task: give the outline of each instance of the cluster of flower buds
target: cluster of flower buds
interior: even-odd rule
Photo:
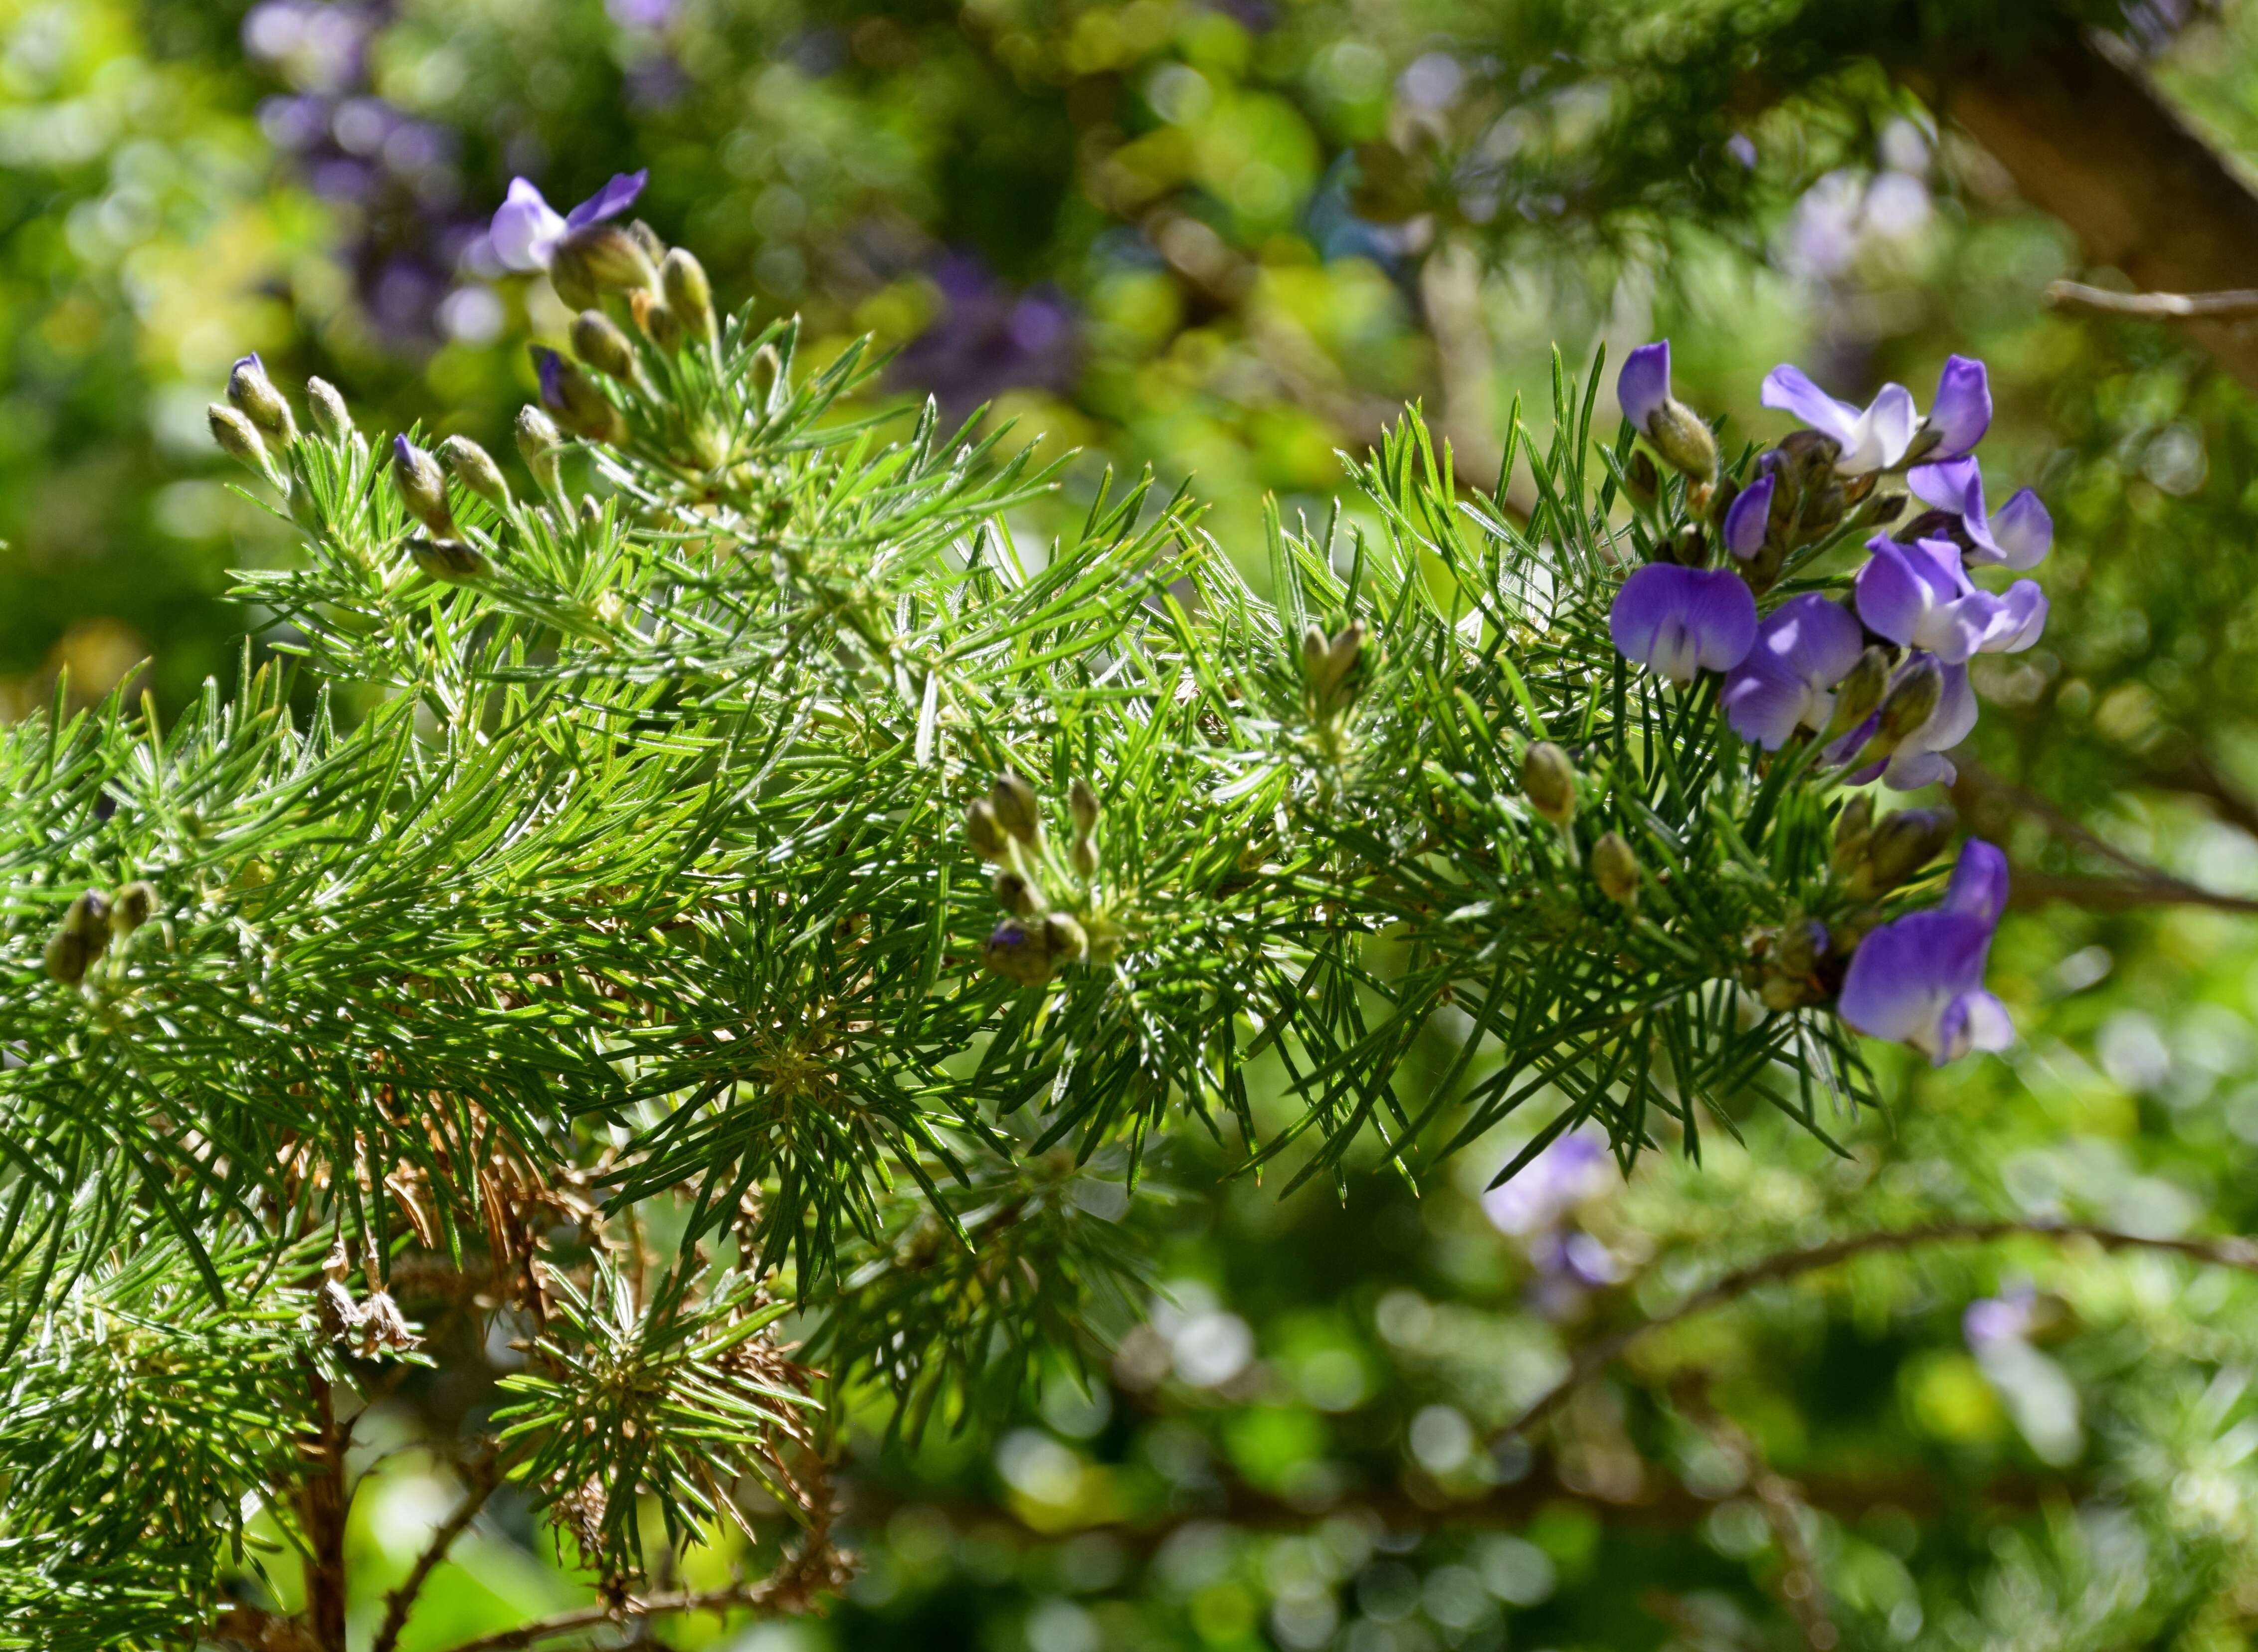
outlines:
[[[1520,776],[1523,794],[1535,812],[1559,828],[1572,854],[1575,845],[1571,829],[1579,805],[1579,772],[1565,749],[1551,741],[1532,741],[1523,756]],[[1587,869],[1603,896],[1630,910],[1636,910],[1644,872],[1632,845],[1619,831],[1608,830],[1594,841],[1587,861]]]
[[[157,896],[153,884],[138,879],[108,893],[89,888],[74,899],[46,945],[43,961],[51,977],[64,984],[77,984],[115,939],[121,941],[149,920],[156,910]]]
[[[624,417],[589,374],[601,375],[646,398],[654,391],[640,348],[621,321],[629,322],[650,346],[670,357],[692,344],[710,352],[719,346],[720,327],[709,280],[695,256],[682,248],[669,249],[643,221],[618,222],[642,194],[648,174],[615,175],[596,195],[560,216],[529,181],[516,178],[490,227],[490,241],[505,266],[525,272],[546,272],[558,297],[577,313],[569,333],[575,362],[543,348],[533,351],[543,407],[564,429],[589,441],[617,445],[627,438]],[[701,458],[719,464],[725,446],[718,433],[692,433]]]
[[[254,352],[240,358],[231,366],[225,391],[225,401],[210,404],[207,410],[208,424],[217,446],[287,494],[289,491],[288,450],[298,438],[297,426],[288,403],[268,377],[259,357]],[[330,386],[321,386],[341,410],[344,404]]]
[[[451,585],[483,578],[493,571],[486,556],[463,535],[448,500],[445,474],[434,457],[402,435],[394,437],[392,471],[397,493],[408,511],[428,531],[408,540],[407,549],[416,567],[431,579]],[[467,438],[451,438],[455,452],[475,455],[464,467],[491,473],[491,481],[507,499],[507,490],[490,456]]]
[[[1043,831],[1038,797],[1026,779],[1009,770],[997,779],[988,797],[971,804],[966,812],[966,840],[976,854],[996,866],[992,889],[1005,914],[983,947],[983,960],[994,972],[1023,985],[1041,985],[1062,966],[1110,957],[1118,940],[1111,923],[1094,904],[1091,884],[1101,865],[1096,834],[1102,811],[1096,791],[1083,780],[1075,780],[1069,795],[1071,840],[1062,855]]]

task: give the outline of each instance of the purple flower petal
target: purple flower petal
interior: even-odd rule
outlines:
[[[1800,727],[1822,728],[1834,713],[1833,688],[1858,660],[1864,641],[1859,624],[1838,605],[1814,592],[1789,599],[1762,622],[1757,641],[1745,659],[1728,674],[1722,698],[1730,726],[1743,737],[1772,751],[1782,748]]]
[[[1990,536],[2002,563],[2019,572],[2036,566],[2050,550],[2053,530],[2050,514],[2034,492],[2025,487],[2009,498],[1990,524]]]
[[[1895,791],[1914,791],[1933,783],[1951,783],[1956,777],[1956,768],[1941,755],[1957,745],[1971,733],[1978,720],[1978,705],[1965,665],[1947,664],[1942,667],[1942,691],[1936,709],[1922,726],[1903,740],[1879,772],[1885,785]],[[1855,776],[1851,783],[1864,783]],[[1908,665],[1920,656],[1910,656]]]
[[[2041,588],[2033,580],[2025,579],[2015,581],[1999,600],[1997,612],[1978,649],[1984,652],[2018,652],[2033,646],[2042,634],[2050,605]]]
[[[1983,989],[1983,975],[1994,926],[1971,912],[1939,910],[1914,914],[1881,926],[1863,939],[1853,955],[1838,1002],[1838,1013],[1848,1025],[1871,1036],[1906,1042],[1928,1053],[1938,1065],[1971,1048],[2000,1048],[2012,1040],[2012,1028],[1999,1001]]]
[[[2009,866],[2004,852],[1996,846],[1980,839],[1970,839],[1963,847],[1940,910],[1974,918],[1994,927],[2006,910],[2010,887]]]
[[[1853,443],[1861,409],[1829,396],[1795,365],[1782,363],[1765,377],[1760,390],[1761,405],[1793,415],[1805,424],[1834,440],[1847,451]]]
[[[1927,426],[1942,438],[1931,456],[1942,461],[1958,457],[1974,448],[1988,429],[1993,411],[1986,367],[1982,361],[1953,354],[1947,358]]]
[[[1785,601],[1764,623],[1758,648],[1804,679],[1823,688],[1832,688],[1857,663],[1864,642],[1858,623],[1837,604],[1814,592]]]
[[[540,399],[551,413],[563,413],[567,409],[562,386],[564,363],[555,351],[535,345],[532,353],[536,370]]]
[[[1873,555],[1857,577],[1854,591],[1860,620],[1877,635],[1900,644],[1909,644],[1933,599],[1933,593],[1905,552],[1905,548],[1882,535],[1869,542]]]
[[[1957,548],[1945,540],[1921,540],[1907,546],[1879,535],[1868,542],[1871,558],[1857,577],[1855,590],[1860,617],[1869,628],[1895,642],[1934,650],[1949,664],[1963,662],[1976,649],[1992,621],[1998,599],[1974,591],[1963,570]]]
[[[1745,661],[1729,675],[1721,698],[1729,724],[1737,734],[1769,751],[1779,750],[1810,718],[1812,696],[1802,680],[1768,666]]]
[[[1956,781],[1957,767],[1939,752],[1900,748],[1878,768],[1879,776],[1886,788],[1899,791],[1915,791],[1931,785],[1951,785]]]
[[[615,174],[595,194],[572,209],[564,220],[566,230],[577,230],[616,216],[632,207],[648,181],[648,168],[630,174]]]
[[[1682,686],[1690,684],[1701,670],[1729,670],[1746,656],[1757,636],[1755,600],[1746,584],[1730,570],[1704,571],[1655,563],[1634,571],[1619,592],[1610,613],[1611,635],[1619,651],[1629,659],[1648,666]]]
[[[547,269],[551,261],[556,245],[566,231],[566,221],[550,208],[536,187],[522,176],[512,181],[504,205],[494,215],[488,236],[496,257],[509,269],[529,272]]]
[[[1743,560],[1755,557],[1762,548],[1768,532],[1771,507],[1776,486],[1776,478],[1768,471],[1740,492],[1727,513],[1722,531],[1726,547],[1736,557]]]
[[[1972,505],[1977,515],[1983,515],[1980,468],[1972,457],[1960,457],[1913,466],[1907,474],[1907,486],[1915,495],[1931,507],[1966,516]]]
[[[1671,398],[1671,353],[1667,339],[1634,348],[1627,356],[1618,379],[1617,399],[1624,418],[1643,433],[1647,432],[1652,414]]]

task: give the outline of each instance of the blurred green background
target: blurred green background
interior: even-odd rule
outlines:
[[[2041,648],[1983,660],[1986,713],[1957,803],[2013,852],[2024,892],[1992,967],[2024,1038],[2008,1058],[1899,1073],[1889,1116],[1836,1118],[1841,1154],[1753,1116],[1694,1166],[1650,1154],[1630,1181],[1572,1151],[1484,1196],[1516,1142],[1488,1142],[1417,1189],[1374,1172],[1282,1201],[1218,1147],[1185,1150],[1124,1220],[1147,1224],[1165,1286],[1079,1383],[1063,1369],[1001,1427],[888,1443],[875,1405],[853,1428],[850,1518],[863,1577],[820,1620],[671,1628],[675,1644],[1097,1652],[1148,1647],[2244,1646],[2258,1617],[2258,1320],[2247,1277],[2045,1240],[1886,1253],[1761,1294],[1641,1345],[1534,1442],[1507,1430],[1574,1346],[1732,1265],[1841,1233],[1951,1219],[2078,1220],[2153,1237],[2247,1231],[2258,1201],[2258,420],[2248,393],[2179,333],[2048,311],[2045,284],[2082,272],[2075,238],[1877,63],[1928,40],[2099,26],[2230,162],[2258,159],[2258,23],[2243,6],[1607,4],[1604,0],[898,0],[0,1],[0,714],[103,693],[140,660],[160,707],[187,697],[260,619],[230,601],[228,569],[288,560],[291,532],[232,487],[202,422],[232,357],[255,347],[286,386],[316,372],[344,386],[366,425],[470,431],[497,449],[531,381],[523,348],[565,323],[544,285],[502,273],[481,235],[514,174],[568,206],[617,170],[651,168],[643,215],[702,257],[728,301],[804,316],[817,358],[867,333],[895,351],[889,390],[1078,450],[1070,497],[1113,464],[1195,478],[1222,542],[1259,565],[1263,494],[1316,509],[1405,400],[1423,400],[1471,476],[1493,478],[1516,397],[1546,407],[1551,364],[1672,335],[1681,395],[1766,438],[1785,428],[1754,401],[1763,371],[1793,358],[1846,396],[1898,378],[1925,397],[1948,351],[1986,358],[2000,412],[1985,451],[1994,493],[2034,483],[2059,525]],[[453,1495],[436,1442],[481,1414],[511,1356],[499,1326],[370,1420],[358,1587],[365,1609],[406,1569]],[[588,1595],[505,1501],[457,1549],[406,1644],[442,1646]]]

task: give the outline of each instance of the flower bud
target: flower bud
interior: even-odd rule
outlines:
[[[1664,460],[1695,482],[1707,482],[1715,476],[1718,457],[1714,436],[1707,424],[1694,411],[1673,398],[1665,398],[1650,415],[1645,430],[1650,441]]]
[[[995,781],[988,801],[999,825],[1012,836],[1033,846],[1040,837],[1039,801],[1031,785],[1013,771],[1006,770]]]
[[[314,377],[308,379],[306,388],[310,415],[315,425],[324,436],[335,440],[349,440],[356,432],[346,401],[335,386],[323,379]]]
[[[1892,666],[1887,650],[1878,645],[1866,648],[1835,690],[1834,709],[1822,738],[1828,740],[1838,738],[1857,728],[1871,715],[1887,690]]]
[[[1937,855],[1949,838],[1956,817],[1947,809],[1917,809],[1895,812],[1875,826],[1868,840],[1862,865],[1853,879],[1854,890],[1861,898],[1882,895],[1907,882]]]
[[[994,808],[987,799],[978,799],[969,805],[966,811],[966,840],[973,853],[983,860],[999,861],[1006,858],[1007,840]]]
[[[567,303],[584,309],[594,301],[589,295],[657,287],[657,276],[649,252],[633,231],[614,223],[599,221],[565,235],[556,246],[550,268],[553,285]]]
[[[1838,813],[1833,830],[1830,850],[1830,866],[1837,875],[1848,877],[1863,861],[1872,825],[1873,805],[1871,797],[1862,792],[1852,797]]]
[[[437,450],[437,457],[446,470],[467,491],[507,511],[511,504],[511,494],[506,480],[494,459],[481,445],[465,436],[457,435],[447,437]]]
[[[1086,961],[1090,954],[1090,946],[1086,932],[1077,920],[1069,914],[1055,911],[1047,914],[1042,921],[1043,942],[1053,963]]]
[[[1353,700],[1361,681],[1366,630],[1361,621],[1353,620],[1328,639],[1314,624],[1305,632],[1303,645],[1306,698],[1311,714],[1319,718],[1331,717],[1346,709]]]
[[[73,900],[45,949],[44,961],[52,977],[67,985],[81,981],[89,965],[105,951],[110,937],[110,902],[102,891],[89,889]]]
[[[709,281],[700,262],[685,249],[677,248],[667,252],[660,266],[661,283],[667,305],[688,333],[710,346],[718,342],[718,324]]]
[[[1549,741],[1531,743],[1523,762],[1521,776],[1523,791],[1539,815],[1564,828],[1573,819],[1577,806],[1576,768],[1562,748]]]
[[[515,436],[519,453],[543,492],[554,495],[561,487],[560,462],[564,438],[556,425],[540,408],[529,404],[522,408],[515,422]]]
[[[108,922],[112,933],[120,938],[133,932],[153,916],[156,907],[157,897],[153,885],[146,881],[138,880],[121,886],[110,898]]]
[[[81,982],[97,953],[89,942],[75,932],[60,928],[48,938],[44,949],[44,964],[50,976],[61,984],[75,985]]]
[[[1087,879],[1095,876],[1101,864],[1100,855],[1093,837],[1086,833],[1077,833],[1071,843],[1069,860],[1078,876]]]
[[[1643,450],[1635,450],[1624,469],[1624,492],[1634,506],[1642,509],[1651,509],[1659,499],[1660,479],[1658,469],[1651,455]]]
[[[625,436],[624,426],[617,411],[579,367],[551,351],[536,348],[534,352],[543,407],[569,429],[585,438],[615,445]]]
[[[583,363],[610,378],[625,382],[633,382],[641,376],[632,344],[625,332],[600,310],[587,309],[576,317],[571,327],[571,338],[575,353]]]
[[[209,428],[217,445],[224,452],[271,481],[280,481],[258,432],[250,420],[238,409],[222,403],[209,404],[207,413]]]
[[[637,327],[656,348],[670,355],[678,351],[683,341],[684,330],[679,316],[667,304],[648,291],[638,291],[629,295],[630,309]]]
[[[1100,816],[1101,805],[1097,795],[1086,780],[1076,778],[1069,789],[1069,807],[1075,829],[1077,833],[1087,835],[1093,832]]]
[[[415,536],[406,542],[408,555],[418,570],[433,580],[446,584],[459,584],[485,578],[493,572],[490,562],[477,548],[453,537],[424,538]]]
[[[226,387],[227,401],[247,417],[262,436],[277,444],[286,446],[296,439],[297,431],[290,407],[268,378],[256,352],[238,359],[232,366]]]
[[[1313,622],[1305,627],[1301,643],[1302,660],[1306,679],[1314,682],[1324,670],[1329,642],[1322,628]]]
[[[431,455],[401,435],[394,436],[393,472],[395,487],[410,514],[424,523],[433,534],[447,537],[455,532],[455,525],[447,500],[444,477]]]
[[[983,961],[994,972],[1023,986],[1039,986],[1049,979],[1053,967],[1042,925],[1031,926],[1015,917],[998,924],[983,947]]]
[[[1589,872],[1603,895],[1627,908],[1636,907],[1643,871],[1630,844],[1618,832],[1609,831],[1594,842],[1589,855]]]
[[[1887,755],[1926,724],[1934,714],[1942,699],[1944,686],[1942,668],[1934,655],[1921,652],[1901,669],[1880,704],[1877,730],[1867,748],[1867,756]]]
[[[1033,916],[1043,909],[1044,904],[1037,889],[1015,871],[1004,868],[996,872],[992,886],[996,899],[1006,911],[1022,917]]]

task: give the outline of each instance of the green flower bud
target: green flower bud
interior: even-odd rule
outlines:
[[[110,898],[102,891],[89,889],[75,898],[66,911],[63,927],[95,944],[97,951],[107,944],[110,911]]]
[[[1069,799],[1069,812],[1076,833],[1084,835],[1093,833],[1101,813],[1101,805],[1097,794],[1085,779],[1076,778],[1071,784]]]
[[[1042,925],[1031,926],[1015,917],[1000,922],[983,947],[983,962],[994,972],[1024,986],[1039,986],[1049,980],[1053,966]]]
[[[1559,826],[1566,826],[1573,819],[1577,806],[1576,769],[1562,748],[1548,741],[1531,743],[1523,760],[1521,775],[1523,793],[1538,813]]]
[[[1901,670],[1883,698],[1878,715],[1878,727],[1864,753],[1868,758],[1889,754],[1930,720],[1940,704],[1943,690],[1942,667],[1933,655],[1921,654]]]
[[[542,491],[553,496],[561,489],[560,462],[564,438],[555,423],[540,408],[529,404],[522,408],[515,422],[515,437],[520,454]]]
[[[1040,838],[1040,819],[1037,796],[1031,785],[1016,773],[1007,770],[996,780],[988,800],[998,823],[1010,835],[1033,846]]]
[[[661,283],[667,306],[691,336],[711,346],[718,342],[718,324],[709,281],[700,262],[685,249],[678,248],[667,252],[660,266]]]
[[[121,887],[110,896],[108,921],[113,933],[121,938],[134,932],[153,915],[157,903],[157,895],[153,884],[138,879]]]
[[[575,308],[589,308],[601,294],[611,292],[625,293],[657,286],[657,274],[647,248],[631,230],[611,222],[598,222],[569,233],[557,245],[550,269],[552,281],[560,297]]]
[[[1007,911],[1021,917],[1032,917],[1044,909],[1044,903],[1037,888],[1016,872],[1006,868],[998,869],[995,876],[992,887],[997,901]]]
[[[536,348],[535,353],[543,408],[575,434],[590,440],[615,445],[624,439],[625,429],[619,413],[580,366],[553,351]]]
[[[81,982],[98,952],[83,936],[67,929],[59,929],[49,937],[44,950],[45,967],[52,978],[62,984],[74,985]]]
[[[684,339],[683,323],[675,311],[651,293],[639,291],[630,295],[630,308],[637,327],[655,347],[670,355],[678,351]]]
[[[1086,932],[1078,921],[1069,914],[1054,911],[1046,915],[1041,923],[1044,944],[1053,963],[1086,961],[1090,954],[1090,945]]]
[[[257,430],[249,419],[238,409],[222,403],[209,404],[207,413],[209,428],[217,447],[269,481],[280,482]]]
[[[310,415],[316,428],[324,435],[335,440],[349,440],[356,432],[346,402],[337,388],[323,379],[313,377],[307,381],[306,389]]]
[[[1643,450],[1635,450],[1624,469],[1624,492],[1633,505],[1642,509],[1651,509],[1659,499],[1661,480],[1658,469],[1651,456]]]
[[[1609,831],[1594,844],[1589,857],[1589,872],[1603,895],[1627,908],[1636,907],[1643,871],[1630,844],[1618,832]]]
[[[296,440],[297,431],[290,407],[266,375],[259,356],[253,352],[234,362],[226,387],[227,401],[247,417],[262,436],[275,444],[285,446]]]
[[[408,554],[416,568],[432,580],[446,584],[460,584],[486,578],[493,572],[491,563],[477,548],[456,538],[445,537],[428,539],[417,536],[406,542]]]
[[[986,861],[1001,861],[1005,857],[1007,840],[993,806],[987,799],[978,799],[969,805],[966,811],[966,835],[968,845],[977,856]]]
[[[1306,627],[1301,642],[1302,659],[1306,680],[1316,682],[1324,669],[1328,648],[1328,640],[1321,627],[1312,623]]]
[[[1093,837],[1088,834],[1076,834],[1070,847],[1070,861],[1077,876],[1085,879],[1094,876],[1100,868],[1101,858]]]
[[[1859,727],[1875,711],[1886,691],[1892,668],[1888,651],[1878,644],[1865,649],[1835,691],[1834,709],[1821,740],[1833,741]]]
[[[632,343],[626,333],[599,309],[584,310],[572,323],[571,337],[574,352],[583,363],[610,378],[625,382],[636,382],[642,377]]]
[[[1830,852],[1830,867],[1839,876],[1848,877],[1863,861],[1872,824],[1873,805],[1871,797],[1861,792],[1850,798],[1838,813],[1833,831]]]
[[[494,459],[480,444],[463,435],[449,436],[437,449],[437,457],[448,472],[467,491],[507,511],[511,504],[511,494],[506,480]]]
[[[1956,823],[1956,816],[1948,809],[1901,810],[1882,819],[1871,833],[1860,868],[1852,879],[1853,893],[1862,899],[1885,894],[1906,883],[1936,856],[1949,840]]]
[[[1321,719],[1336,715],[1350,705],[1361,684],[1366,631],[1361,620],[1353,620],[1329,639],[1314,625],[1305,634],[1302,646],[1305,675],[1304,692],[1310,714]]]
[[[1673,398],[1666,398],[1650,415],[1646,429],[1648,437],[1661,457],[1695,482],[1708,482],[1716,474],[1718,457],[1714,436],[1707,424],[1692,410]]]
[[[446,495],[445,479],[432,456],[401,435],[394,436],[393,473],[396,490],[410,514],[418,519],[437,536],[452,537],[456,527]]]

